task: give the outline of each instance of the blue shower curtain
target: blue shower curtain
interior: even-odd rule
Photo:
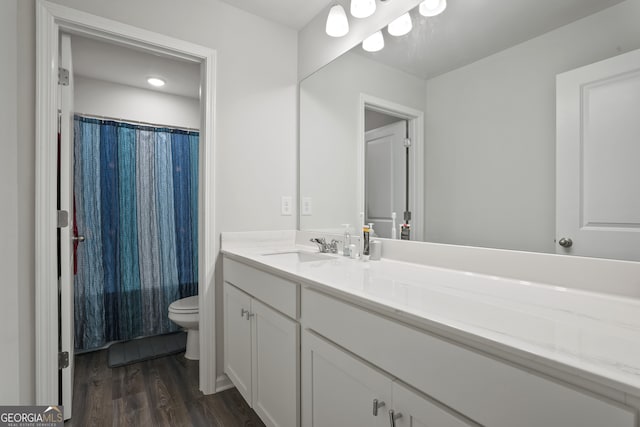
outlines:
[[[75,220],[79,234],[83,234],[87,240],[78,245],[76,254],[77,266],[75,278],[75,343],[78,350],[98,348],[109,342],[165,333],[178,329],[168,318],[168,305],[175,300],[197,294],[198,286],[197,198],[198,190],[198,133],[166,128],[157,128],[85,117],[76,115],[74,119],[74,176]]]

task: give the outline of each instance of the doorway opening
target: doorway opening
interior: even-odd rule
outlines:
[[[360,100],[360,116],[361,120],[358,150],[359,205],[365,223],[373,223],[375,232],[379,237],[412,240],[421,240],[423,233],[423,116],[423,112],[409,107],[371,96],[362,94]]]
[[[413,153],[411,149],[411,138],[409,134],[409,120],[376,111],[365,107],[365,203],[364,220],[365,224],[375,225],[375,233],[378,237],[395,239],[402,238],[410,241],[411,235],[410,184],[409,186],[410,170],[409,166]]]
[[[111,367],[178,352],[188,343],[190,359],[198,359],[197,315],[198,265],[197,204],[200,115],[199,82],[200,64],[157,55],[74,34],[60,33],[60,65],[64,80],[60,85],[59,174],[59,210],[68,212],[69,226],[57,229],[61,237],[59,246],[60,350],[68,361],[68,367],[61,369],[59,390],[67,418],[73,415],[73,390],[84,386],[82,377],[74,380],[75,354],[107,350]],[[187,332],[181,332],[184,322],[179,325],[170,319],[170,306],[190,302],[191,321]],[[146,83],[149,75],[162,77],[167,87],[155,88]]]
[[[199,389],[206,394],[216,392],[215,351],[215,296],[213,285],[216,247],[214,225],[214,162],[215,144],[213,128],[215,89],[215,51],[193,44],[43,1],[36,3],[37,49],[36,176],[36,403],[43,405],[60,404],[65,400],[65,393],[59,393],[60,377],[65,376],[64,356],[60,351],[59,336],[70,326],[57,323],[66,314],[59,306],[57,236],[60,229],[60,240],[71,246],[73,220],[68,214],[65,222],[63,211],[73,212],[71,202],[57,206],[57,140],[61,94],[59,90],[59,68],[61,60],[61,36],[66,33],[196,64],[200,98],[196,113],[199,119],[200,141],[197,151],[198,175],[196,231],[198,240],[197,282],[199,286],[199,310],[201,330],[200,338]],[[70,292],[70,282],[61,279],[60,288]],[[64,80],[64,71],[60,75]]]

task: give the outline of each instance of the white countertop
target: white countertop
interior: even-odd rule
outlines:
[[[253,247],[246,241],[243,245],[230,245],[222,249],[227,256],[314,286],[349,296],[394,314],[427,330],[478,343],[531,360],[640,398],[640,299],[596,293],[486,275],[388,260],[364,262],[334,255],[331,260],[300,262],[296,254],[264,255],[295,250],[313,251],[312,248],[280,243],[257,242]]]

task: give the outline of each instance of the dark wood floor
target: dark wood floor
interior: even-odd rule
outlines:
[[[231,427],[240,426],[264,426],[253,410],[249,407],[235,388],[213,395],[203,395],[198,389],[198,362],[186,360],[182,354],[165,357],[112,369],[107,367],[107,350],[76,356],[72,420],[68,421],[65,426],[217,426]]]

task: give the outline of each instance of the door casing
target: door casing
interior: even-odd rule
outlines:
[[[200,134],[198,214],[199,258],[200,349],[200,390],[207,395],[226,385],[217,378],[215,370],[215,260],[218,247],[215,237],[215,184],[214,163],[216,148],[215,134],[216,58],[215,50],[42,0],[36,1],[36,151],[35,278],[36,314],[35,322],[36,355],[36,403],[40,405],[58,404],[58,295],[57,288],[56,195],[57,151],[55,143],[57,137],[58,73],[59,35],[63,32],[91,37],[201,64]]]

